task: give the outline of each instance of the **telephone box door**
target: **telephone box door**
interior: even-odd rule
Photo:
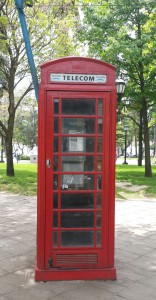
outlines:
[[[47,94],[46,125],[46,218],[45,241],[45,269],[57,268],[61,269],[68,268],[102,268],[107,267],[109,263],[108,256],[108,190],[109,154],[110,136],[109,132],[110,124],[110,92],[49,92]]]

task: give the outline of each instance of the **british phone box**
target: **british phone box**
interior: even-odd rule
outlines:
[[[115,140],[116,106],[115,67],[109,64],[94,59],[78,57],[67,57],[45,63],[41,67],[41,81],[39,90],[38,151],[38,199],[37,222],[37,259],[35,276],[37,280],[45,280],[104,279],[116,279],[116,270],[114,266],[114,209],[115,163]]]

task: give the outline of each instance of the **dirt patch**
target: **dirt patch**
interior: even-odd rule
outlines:
[[[138,200],[142,199],[143,200],[148,200],[153,198],[146,194],[146,190],[147,186],[145,185],[132,185],[131,183],[127,182],[117,182],[116,185],[116,200],[134,200],[138,199]]]
[[[136,192],[138,192],[145,189],[146,188],[148,187],[145,185],[140,185],[142,186],[137,185],[133,185],[129,183],[125,182],[118,182],[120,183],[116,183],[116,187],[117,187],[121,188],[125,190],[125,189],[129,191]]]

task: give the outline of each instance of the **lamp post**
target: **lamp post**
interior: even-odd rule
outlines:
[[[125,82],[122,78],[118,78],[120,79],[116,79],[116,84],[117,96],[118,104],[120,104],[123,94],[124,94],[125,86],[126,83]]]
[[[125,143],[124,156],[124,160],[123,164],[128,164],[126,160],[126,154],[127,140],[127,136],[128,126],[126,125],[125,124],[124,129],[125,137],[124,135],[125,139]]]

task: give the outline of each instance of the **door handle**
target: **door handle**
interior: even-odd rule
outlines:
[[[46,161],[46,165],[49,169],[51,165],[51,163],[50,159],[47,159]]]

